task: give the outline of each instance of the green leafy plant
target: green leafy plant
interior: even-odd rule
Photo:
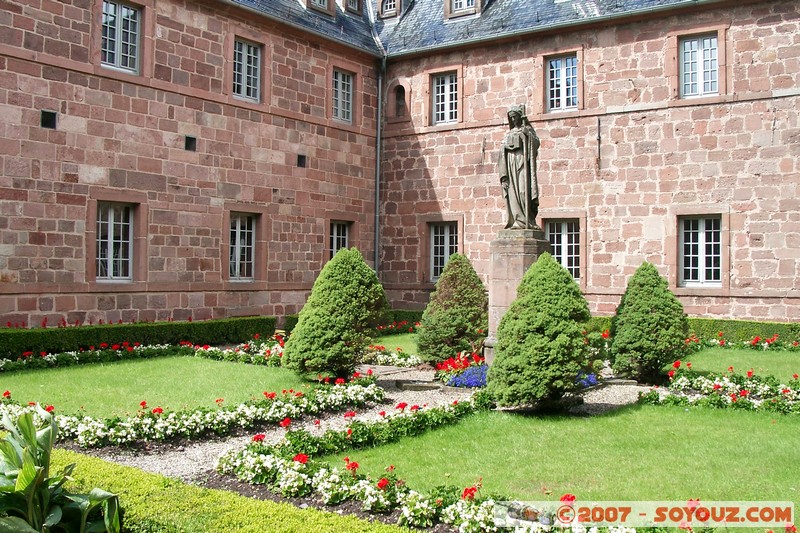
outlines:
[[[45,426],[37,430],[32,413],[23,413],[15,422],[5,413],[2,424],[8,433],[4,441],[0,442],[0,530],[11,533],[20,533],[61,531],[70,533],[103,532],[116,533],[120,531],[120,515],[117,495],[96,488],[87,494],[70,494],[62,488],[76,466],[71,463],[56,475],[50,476],[50,459],[58,428],[53,416],[37,405],[37,414]],[[102,517],[97,516],[102,509]]]
[[[354,248],[340,250],[325,266],[315,282],[310,296],[300,313],[297,325],[285,345],[283,360],[284,366],[301,373],[329,373],[342,378],[350,376],[376,332],[377,325],[384,322],[388,306],[384,291],[374,271],[367,265],[359,251]]]
[[[473,352],[483,342],[488,325],[488,299],[487,292],[467,257],[460,254],[452,254],[449,259],[438,281],[423,315],[418,335],[419,356],[426,362],[433,364],[455,357],[462,351]]]
[[[579,373],[587,368],[587,347],[584,341],[582,324],[589,319],[588,305],[577,284],[567,270],[545,252],[525,273],[518,289],[517,298],[503,317],[498,328],[495,361],[490,367],[487,378],[488,390],[500,406],[527,406],[558,399],[576,387],[575,380]]]
[[[655,266],[645,261],[630,279],[612,322],[611,333],[612,341],[610,349],[613,370],[618,374],[649,382],[658,381],[663,367],[667,364],[680,359],[684,355],[688,330],[688,323],[682,305],[669,289],[666,279],[660,276]]]

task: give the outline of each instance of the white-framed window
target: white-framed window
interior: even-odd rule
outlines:
[[[349,234],[350,222],[332,221],[330,225],[330,233],[329,237],[330,247],[330,255],[331,259],[340,249],[345,249],[349,247]]]
[[[680,59],[679,64],[680,90],[681,98],[719,94],[718,37],[716,33],[709,35],[686,37],[679,39],[679,49]]]
[[[722,283],[722,241],[721,217],[717,215],[704,216],[680,217],[678,221],[679,225],[679,252],[680,286],[689,287],[720,287]]]
[[[554,111],[568,109],[573,109],[578,107],[578,62],[577,53],[563,56],[550,58],[546,60],[547,70],[547,107],[548,111]]]
[[[101,63],[106,66],[137,73],[139,68],[141,24],[142,14],[140,9],[123,3],[104,0],[102,6]]]
[[[380,15],[385,16],[396,15],[398,8],[398,0],[382,0]]]
[[[310,0],[311,4],[322,9],[327,10],[328,8],[328,0]]]
[[[430,256],[431,262],[430,266],[431,278],[432,282],[438,280],[445,266],[451,255],[458,252],[458,226],[456,222],[442,222],[430,224]]]
[[[234,43],[233,76],[233,85],[232,90],[233,94],[239,97],[255,101],[260,101],[261,69],[261,46],[244,40],[236,39]]]
[[[432,118],[433,124],[440,124],[453,123],[458,121],[458,75],[454,72],[440,74],[434,75],[432,80],[433,88],[433,113]]]
[[[581,276],[580,253],[580,222],[576,219],[548,221],[545,226],[546,235],[551,245],[553,256],[563,267],[567,269],[576,281],[580,280]]]
[[[334,69],[332,83],[333,100],[332,105],[332,114],[333,118],[350,123],[352,122],[353,90],[353,74],[336,69]]]
[[[132,280],[133,253],[134,207],[129,204],[98,202],[97,207],[96,234],[96,280]]]
[[[452,12],[464,10],[469,9],[473,9],[475,6],[475,0],[451,0],[451,10]]]
[[[361,11],[360,4],[360,0],[347,0],[346,7],[350,10],[354,12],[360,13]]]
[[[248,213],[231,213],[230,218],[229,270],[230,279],[236,281],[248,281],[254,279],[255,235],[256,215]]]

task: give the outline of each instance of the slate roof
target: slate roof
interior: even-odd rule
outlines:
[[[379,0],[364,0],[365,8],[360,16],[347,12],[337,5],[335,17],[306,8],[306,0],[223,0],[261,14],[267,17],[339,42],[378,57],[386,56],[390,57],[429,51],[456,45],[493,40],[584,23],[597,22],[648,12],[715,3],[723,0],[483,0],[483,13],[445,20],[443,12],[445,0],[402,0],[402,13],[398,17],[383,19],[370,15],[377,13]]]
[[[300,29],[316,33],[345,45],[359,49],[380,58],[384,53],[374,34],[368,9],[364,9],[361,16],[343,10],[341,6],[337,5],[335,18],[329,15],[305,7],[305,0],[227,0],[227,3],[234,4],[259,13],[267,17]]]
[[[389,57],[435,49],[460,44],[485,41],[595,21],[610,19],[658,10],[713,3],[718,0],[484,0],[483,11],[480,15],[471,15],[445,20],[443,12],[443,2],[448,0],[404,0],[404,10],[402,16],[395,22],[377,20],[376,28]]]

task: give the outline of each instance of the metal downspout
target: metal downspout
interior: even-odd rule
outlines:
[[[380,240],[380,201],[381,189],[382,125],[382,87],[383,77],[386,67],[386,57],[381,58],[377,81],[376,137],[375,189],[375,207],[374,230],[374,269],[380,280],[380,252],[379,248]]]

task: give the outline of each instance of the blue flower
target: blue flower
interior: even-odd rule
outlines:
[[[488,366],[484,364],[479,365],[472,365],[459,374],[453,376],[448,380],[447,385],[454,387],[482,387],[486,386],[486,375],[488,368]]]
[[[585,388],[593,386],[598,384],[597,376],[593,373],[586,374],[585,372],[580,372],[576,378],[575,383],[581,388]]]

